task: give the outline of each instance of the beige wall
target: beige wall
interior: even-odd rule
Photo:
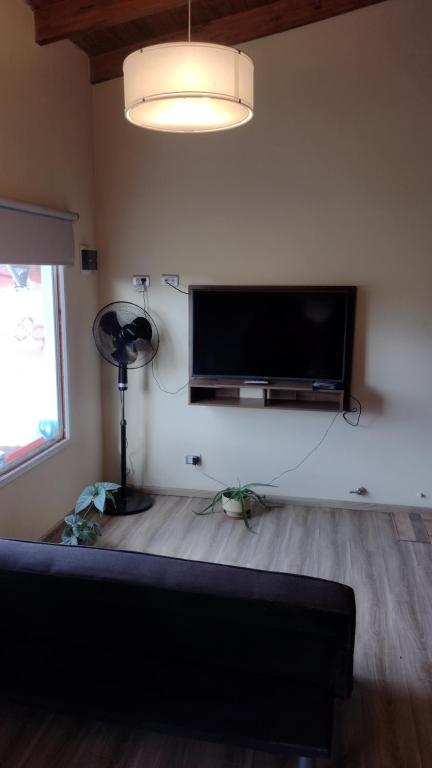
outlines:
[[[33,14],[22,0],[2,0],[0,7],[0,195],[44,205],[78,211],[81,219],[75,226],[76,243],[94,244],[93,217],[94,199],[91,118],[91,89],[88,83],[88,66],[85,56],[70,44],[62,43],[41,49],[34,42]],[[78,265],[65,269],[65,285],[67,305],[67,330],[72,440],[69,447],[0,489],[0,536],[38,537],[71,509],[78,494],[84,485],[101,478],[100,401],[99,362],[91,339],[91,323],[97,307],[97,278],[81,276]],[[3,360],[0,375],[5,376]]]
[[[297,471],[284,477],[277,492],[284,495],[352,500],[347,491],[363,483],[370,491],[370,501],[429,505],[432,494],[431,387],[432,174],[431,155],[432,8],[429,0],[390,0],[385,3],[244,46],[256,63],[256,116],[250,125],[236,131],[204,136],[157,135],[128,125],[122,115],[122,81],[100,85],[94,91],[99,245],[103,301],[137,299],[129,284],[132,273],[151,274],[150,304],[162,336],[157,368],[164,387],[175,389],[187,381],[187,297],[158,285],[161,272],[180,273],[181,283],[306,284],[354,284],[359,286],[353,389],[366,409],[359,429],[349,428],[340,416],[320,449]],[[131,372],[128,400],[129,450],[136,484],[207,489],[214,485],[183,463],[186,451],[202,453],[204,470],[223,480],[267,480],[298,461],[320,440],[332,417],[328,413],[273,412],[190,407],[185,392],[173,397],[160,393],[147,371]],[[105,476],[114,478],[117,466],[118,406],[114,369],[104,365],[103,390],[106,457]],[[419,490],[430,496],[422,502],[416,495]]]

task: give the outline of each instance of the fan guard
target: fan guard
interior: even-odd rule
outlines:
[[[129,344],[125,341],[124,346],[134,346],[137,355],[135,360],[131,360],[126,363],[128,369],[140,368],[151,362],[157,353],[159,345],[159,335],[158,330],[150,314],[141,307],[131,302],[113,302],[102,308],[98,313],[93,324],[93,334],[97,348],[104,359],[112,365],[119,366],[120,364],[113,356],[118,348],[117,337],[103,329],[104,319],[109,321],[110,312],[116,316],[120,330],[132,325],[138,319],[145,319],[149,325],[151,332],[150,340],[139,338]]]

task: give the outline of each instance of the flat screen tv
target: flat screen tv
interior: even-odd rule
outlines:
[[[252,381],[290,380],[326,384],[335,387],[349,389],[351,370],[356,288],[344,286],[328,287],[286,287],[190,286],[190,372],[192,378],[228,378]]]

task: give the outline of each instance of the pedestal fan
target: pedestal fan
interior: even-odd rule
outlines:
[[[148,509],[153,503],[151,497],[138,490],[128,487],[126,483],[126,454],[127,444],[125,410],[125,392],[128,387],[128,370],[143,367],[152,361],[158,351],[159,341],[158,330],[151,316],[139,306],[129,302],[113,302],[102,308],[97,315],[93,324],[93,334],[97,349],[105,360],[118,368],[118,385],[121,403],[121,478],[120,503],[109,514],[125,515],[134,514]]]

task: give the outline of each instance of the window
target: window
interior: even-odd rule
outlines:
[[[29,265],[21,264],[0,264],[0,479],[12,470],[28,462],[65,439],[65,405],[60,287],[60,267],[47,265]]]
[[[65,418],[64,359],[60,288],[63,266],[73,266],[75,253],[73,223],[78,218],[78,214],[21,202],[0,198],[0,473],[0,484],[14,478],[19,473],[56,450],[65,439]]]

